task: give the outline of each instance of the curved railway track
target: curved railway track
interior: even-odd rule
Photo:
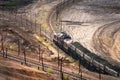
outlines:
[[[23,22],[25,23],[19,24],[21,23],[21,16],[17,15],[15,16],[11,14],[8,14],[4,12],[4,14],[0,13],[2,16],[7,18],[11,20],[11,22],[15,22],[16,24],[20,26],[25,27],[29,26],[30,25],[31,27],[31,23],[33,24],[35,24],[25,19],[22,19],[22,23]],[[15,31],[10,28],[6,29],[3,30],[5,31],[9,31],[11,33],[15,33],[16,34],[23,39],[29,41],[29,40],[24,37],[26,36],[22,36],[25,34],[23,32],[22,34],[19,30],[17,31]],[[78,79],[82,78],[78,75],[74,75],[73,73],[66,72],[68,71],[64,71],[62,72],[73,77],[77,79]],[[23,63],[23,60],[19,58],[14,56],[8,55],[8,58],[15,60],[19,62],[21,62],[22,61]],[[27,64],[40,66],[40,64],[32,61],[28,62]],[[42,31],[42,35],[43,33],[46,37],[47,36],[47,38],[49,38],[50,40],[50,38],[47,34],[46,36],[45,32]],[[50,21],[53,15],[54,14],[56,13],[54,12],[52,12],[52,16],[50,17]],[[60,71],[53,68],[54,71],[60,72]],[[82,80],[86,80],[84,77]],[[25,21],[26,23],[27,21],[27,26],[26,25]],[[55,31],[53,29],[50,30]],[[18,29],[17,26],[15,27]],[[71,0],[66,0],[69,1]],[[37,27],[39,26],[38,24]],[[66,5],[66,2],[65,3]],[[61,4],[61,6],[62,6],[62,5]],[[45,67],[46,67],[46,66],[45,65]]]
[[[54,29],[53,26],[56,27],[55,25],[57,24],[57,22],[55,22],[56,24],[53,23],[54,20],[51,19],[57,19],[58,16],[56,15],[56,11],[59,13],[62,12],[62,10],[64,9],[65,6],[68,6],[68,3],[69,5],[74,1],[76,2],[81,0],[65,0],[65,1],[58,4],[57,6],[54,7],[50,13],[48,17],[48,19],[47,21],[50,28],[51,28],[52,32],[51,33],[52,36],[55,33],[56,33]],[[40,64],[39,63],[36,63],[32,61],[28,62],[27,64],[31,64],[31,65],[37,65],[37,66],[40,66]],[[12,59],[20,62],[24,60],[19,59],[19,60],[17,60],[18,58],[10,55],[7,56],[12,57]],[[23,19],[23,22],[27,22],[28,25],[31,25],[31,23],[33,24],[36,24],[29,21],[28,21],[29,20]],[[48,34],[45,34],[45,32],[44,31],[42,31],[42,34],[44,34],[45,36],[51,40],[52,40],[51,37]],[[21,17],[20,16],[17,16],[18,22],[17,23],[18,23],[22,21],[20,19]],[[100,42],[94,41],[94,43],[99,43],[99,44],[102,44],[103,42],[98,41]],[[11,20],[15,21],[14,17],[11,15]],[[27,27],[25,26],[26,25],[26,23],[23,23],[22,26]],[[68,74],[73,76],[73,74],[69,74],[69,73],[67,73],[64,71],[64,73]],[[37,27],[41,27],[37,24]],[[102,36],[102,34],[98,36]],[[94,38],[96,38],[97,36],[93,38],[95,40]],[[77,78],[81,78],[77,76]],[[98,33],[96,33],[95,35],[97,34],[98,35]],[[6,16],[9,17],[9,15]],[[55,71],[58,71],[58,70],[55,70]],[[110,25],[109,23],[108,25]],[[99,32],[101,32],[101,30]],[[24,35],[22,34],[22,35]],[[100,37],[98,39],[99,39]],[[5,16],[5,15],[4,15]],[[55,15],[56,15],[56,16]],[[19,18],[19,19],[18,18]],[[112,25],[112,24],[111,24]],[[106,25],[105,25],[106,26]],[[105,29],[105,28],[104,28]],[[103,29],[102,30],[103,30]],[[75,76],[74,76],[75,77]]]
[[[102,27],[100,27],[101,28],[100,30],[98,29],[94,35],[93,40],[96,49],[97,48],[97,50],[100,50],[105,53],[105,49],[107,48],[105,46],[103,41],[104,39],[101,39],[101,38],[107,30],[108,26],[114,25],[115,24],[119,23],[120,21],[114,21],[114,22],[104,25],[105,27],[102,26]],[[119,26],[116,27],[116,30],[110,32],[110,33],[108,33],[110,37],[110,38],[113,38],[113,41],[111,41],[113,46],[114,41],[115,41],[115,37],[116,37],[116,32],[120,30]],[[51,16],[56,15],[56,17],[58,17],[57,13],[60,13],[61,10],[62,8],[59,8],[59,5],[58,6],[56,6],[56,8],[55,7],[53,13],[51,14],[49,19],[53,18]],[[56,27],[55,25],[52,25],[54,22],[51,21],[51,20],[49,20],[49,24],[51,24],[50,27],[52,27],[53,28],[54,26]],[[54,33],[57,33],[55,32],[56,30],[54,30],[56,28],[52,29]],[[96,44],[100,44],[96,47]],[[98,39],[97,41],[96,39]],[[103,49],[101,47],[103,47]],[[57,25],[57,22],[56,22]],[[59,9],[61,9],[59,10]],[[58,10],[57,9],[58,9]],[[55,19],[55,18],[54,18]],[[57,18],[56,18],[57,19]],[[53,27],[52,26],[53,26]],[[110,28],[110,27],[109,27]],[[107,36],[107,35],[106,35]],[[108,52],[107,53],[108,53]]]
[[[59,27],[62,27],[60,26],[58,27],[57,23],[58,24],[58,18],[59,18],[60,14],[63,10],[70,6],[70,5],[74,4],[82,0],[64,0],[51,9],[51,12],[49,13],[47,22],[48,22],[48,25],[51,29],[52,30],[52,33],[56,33],[58,30],[57,29],[59,29]],[[56,28],[58,28],[56,29]],[[59,31],[60,31],[60,30]]]

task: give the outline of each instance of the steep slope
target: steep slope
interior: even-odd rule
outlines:
[[[0,80],[55,80],[52,75],[49,74],[42,71],[34,70],[36,69],[31,68],[21,65],[18,63],[17,62],[6,59],[5,59],[1,60],[0,61]],[[0,57],[0,58],[1,59],[3,58]]]

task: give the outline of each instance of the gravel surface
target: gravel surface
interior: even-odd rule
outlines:
[[[114,60],[118,62],[120,62],[119,43],[119,31],[120,25],[119,27],[120,13],[120,6],[118,6],[120,3],[120,1],[118,0],[85,0],[80,2],[75,5],[74,5],[68,9],[67,9],[63,12],[61,16],[62,24],[62,30],[65,31],[71,35],[74,41],[79,41],[83,46],[87,48],[91,51],[97,54],[103,56],[101,57],[106,57]],[[68,21],[70,22],[67,22]]]

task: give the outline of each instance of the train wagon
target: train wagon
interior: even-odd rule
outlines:
[[[69,55],[75,59],[80,60],[80,59],[83,60],[89,64],[89,63],[97,69],[102,71],[103,72],[107,73],[114,76],[119,76],[120,68],[120,67],[116,66],[114,66],[106,60],[103,58],[99,56],[94,53],[93,53],[84,47],[78,42],[73,42],[70,36],[65,32],[61,32],[59,33],[55,33],[54,36],[53,41],[55,44],[56,42],[58,46],[63,48],[60,49],[64,49],[65,52],[69,53]]]

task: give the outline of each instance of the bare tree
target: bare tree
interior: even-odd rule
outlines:
[[[21,21],[20,26],[23,27],[23,25],[22,21],[23,17],[22,12],[20,16],[21,17]]]
[[[82,80],[82,74],[81,63],[80,65],[81,57],[79,60],[79,69],[80,79]]]
[[[63,69],[62,71],[63,63],[63,56],[60,60],[60,72],[61,80],[65,80],[63,78]]]
[[[44,61],[43,54],[44,50],[42,50],[41,55],[42,65],[42,69],[44,72]]]
[[[3,58],[4,56],[4,40],[3,31],[1,29],[1,50],[3,54]]]
[[[18,57],[20,55],[21,49],[20,40],[18,38]]]
[[[59,54],[59,47],[58,49],[58,69],[59,67],[60,62],[59,59],[60,59]]]
[[[40,63],[40,56],[41,58],[40,54],[40,51],[41,49],[39,44],[38,48],[39,60]]]
[[[8,48],[6,48],[6,57],[7,59],[8,52]]]
[[[26,61],[26,49],[24,47],[23,54],[24,54],[24,58],[25,64],[27,64]]]
[[[36,32],[36,26],[37,28],[36,24],[37,20],[36,19],[36,13],[34,14],[35,18],[35,34]]]

